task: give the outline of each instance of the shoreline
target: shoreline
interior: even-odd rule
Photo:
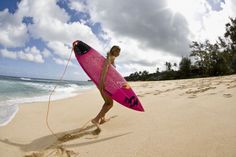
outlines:
[[[0,152],[3,156],[14,157],[18,157],[28,155],[37,154],[41,157],[45,157],[50,153],[60,157],[66,156],[65,152],[67,152],[72,156],[94,157],[92,156],[102,157],[107,156],[112,153],[113,157],[126,156],[135,156],[139,157],[148,156],[182,157],[197,156],[221,157],[236,156],[236,126],[235,122],[236,116],[236,75],[210,78],[159,81],[129,82],[141,101],[145,110],[144,113],[131,110],[115,102],[113,107],[106,116],[111,120],[100,126],[102,130],[100,134],[94,134],[96,129],[90,121],[100,110],[103,104],[103,101],[97,89],[90,89],[75,97],[52,101],[50,106],[49,121],[50,126],[56,134],[62,141],[56,139],[47,128],[45,121],[47,109],[47,102],[27,103],[19,106],[19,111],[11,122],[7,125],[0,128]],[[84,126],[87,121],[89,123]]]
[[[10,123],[12,121],[19,110],[19,106],[17,105],[15,105],[15,110],[10,116],[8,119],[1,123],[0,122],[0,127],[3,127]]]
[[[2,104],[6,104],[8,105],[4,105],[0,106],[1,108],[6,110],[6,108],[13,107],[11,106],[15,107],[15,110],[6,121],[0,124],[0,127],[7,125],[15,116],[19,110],[19,106],[22,105],[27,104],[40,103],[44,103],[48,102],[50,93],[46,94],[48,95],[35,96],[31,97],[18,98],[10,100],[6,100],[1,102]],[[78,96],[84,92],[86,92],[88,90],[92,90],[95,88],[92,86],[88,87],[82,87],[85,88],[81,90],[73,93],[68,93],[65,95],[63,95],[60,93],[55,94],[56,92],[51,96],[51,102],[58,100],[60,100],[72,98]],[[9,111],[4,111],[7,112]]]

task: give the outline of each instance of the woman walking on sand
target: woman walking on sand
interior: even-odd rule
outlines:
[[[98,84],[98,88],[100,92],[103,99],[104,99],[104,103],[102,108],[96,117],[91,120],[92,123],[95,124],[100,130],[99,124],[104,124],[102,123],[106,122],[105,115],[112,107],[113,106],[113,102],[112,98],[105,94],[104,91],[105,87],[104,84],[106,76],[108,69],[111,64],[114,66],[115,66],[114,62],[116,57],[118,57],[120,53],[120,49],[119,46],[113,46],[107,54],[107,56],[104,62],[101,73],[100,78],[100,80]]]

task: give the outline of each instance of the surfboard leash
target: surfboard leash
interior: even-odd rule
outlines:
[[[47,106],[46,121],[47,128],[49,129],[52,135],[54,135],[58,140],[58,137],[54,132],[52,128],[50,126],[48,121],[50,108],[51,101],[51,97],[52,95],[55,91],[58,85],[59,84],[56,84],[53,89],[50,93]],[[63,80],[65,74],[68,67],[69,63],[70,62],[73,51],[73,47],[71,50],[71,52],[69,58],[68,57],[67,62],[63,72],[59,80],[59,82]]]

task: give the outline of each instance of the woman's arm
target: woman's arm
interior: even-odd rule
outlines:
[[[102,70],[100,75],[99,88],[101,90],[105,89],[104,88],[104,83],[107,72],[110,64],[110,62],[107,58],[104,62]]]

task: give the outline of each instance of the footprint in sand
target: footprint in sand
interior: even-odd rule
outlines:
[[[147,92],[143,94],[139,94],[136,96],[141,97],[145,97],[145,95],[148,95],[152,93],[149,92]]]
[[[192,95],[187,98],[196,98],[198,96],[194,95]]]
[[[140,94],[136,96],[140,97],[144,97],[144,95]]]
[[[184,93],[189,94],[203,93],[211,89],[215,89],[217,87],[198,87],[198,89],[193,90],[195,89],[190,89]]]
[[[47,149],[42,151],[36,152],[32,152],[29,154],[25,155],[25,157],[56,157],[54,156],[59,157],[76,157],[80,154],[78,153],[73,152],[75,151],[69,150],[68,150],[62,147],[63,146],[58,146],[58,147],[51,149]]]
[[[97,129],[91,131],[79,132],[75,133],[77,132],[65,134],[64,136],[58,138],[58,141],[62,142],[66,142],[72,140],[80,138],[84,136],[89,135],[95,136],[95,138],[97,138],[101,131],[98,127]]]
[[[163,93],[163,92],[159,90],[155,90],[155,94],[154,92],[153,95],[158,95],[162,93]]]
[[[226,88],[228,89],[235,88],[236,86],[236,85],[230,85]]]
[[[217,93],[209,93],[209,95],[215,95]]]
[[[232,97],[232,94],[224,94],[222,95],[226,98],[228,98]]]
[[[180,93],[179,96],[181,96],[185,95],[185,93]]]

